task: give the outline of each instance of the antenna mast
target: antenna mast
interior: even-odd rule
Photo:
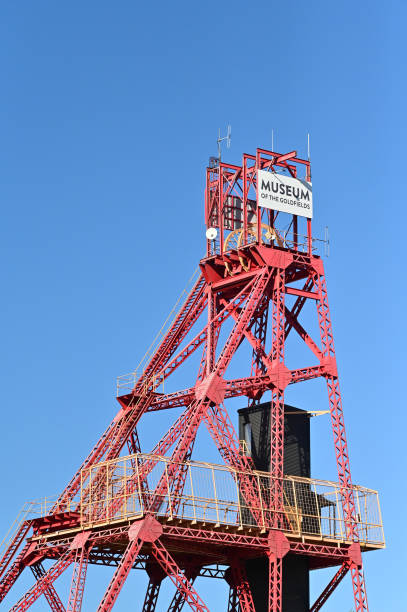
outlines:
[[[226,140],[226,146],[229,150],[231,142],[231,125],[227,125],[227,131],[226,136],[221,137],[221,130],[219,127],[218,132],[217,146],[218,148],[218,158],[220,162],[221,160],[221,143]]]

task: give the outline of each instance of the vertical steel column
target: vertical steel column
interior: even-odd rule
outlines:
[[[233,562],[231,565],[231,576],[234,587],[235,586],[240,607],[240,612],[255,612],[255,609],[252,597],[250,586],[248,582],[246,573],[243,562]]]
[[[328,391],[331,418],[334,437],[334,442],[344,519],[347,538],[358,541],[357,520],[352,485],[351,473],[341,396],[336,368],[336,362],[332,327],[329,309],[326,284],[323,272],[314,275],[314,283],[319,294],[317,302],[317,308],[322,345],[322,352],[326,361],[331,363],[331,372],[325,375]],[[362,568],[352,564],[351,568],[352,582],[356,608],[356,612],[364,612],[368,607],[364,577]]]
[[[352,563],[350,568],[351,572],[352,581],[356,611],[357,612],[368,612],[368,606],[366,590],[365,583],[364,574],[362,566],[359,566],[354,563]]]
[[[272,513],[271,519],[273,528],[282,528],[284,520],[283,507],[283,471],[284,449],[284,385],[277,375],[277,381],[272,390],[270,424],[270,432],[271,436],[270,445],[270,509]],[[276,268],[272,295],[272,349],[271,354],[274,367],[278,373],[280,366],[284,366],[285,326],[285,275],[284,270]]]
[[[238,596],[236,587],[231,585],[229,589],[228,605],[227,612],[240,612],[240,608]]]
[[[146,564],[146,570],[149,577],[149,581],[143,606],[142,611],[145,612],[153,612],[156,608],[158,598],[162,581],[165,577],[165,574],[160,566],[154,561],[148,561]]]
[[[224,196],[223,192],[224,186],[223,188],[224,183],[223,178],[223,166],[221,162],[219,162],[219,171],[218,190],[219,188],[218,197],[218,223],[220,235],[220,253],[223,254],[224,244],[224,217],[223,196]]]
[[[67,609],[67,612],[81,612],[83,598],[87,571],[90,548],[86,548],[85,545],[76,550],[76,554],[74,566]]]
[[[268,612],[281,612],[282,608],[282,558],[279,558],[272,553],[268,553],[269,567],[269,575]]]
[[[144,602],[142,609],[142,612],[152,612],[155,610],[157,602],[161,584],[161,580],[156,581],[156,580],[150,578],[148,583],[147,590]]]
[[[208,191],[208,186],[210,182],[210,177],[211,171],[208,167],[206,170],[206,186],[204,195],[205,207],[205,223],[207,230],[210,226],[209,212],[210,204],[210,195]],[[206,252],[208,258],[211,254],[211,241],[207,239],[206,242]]]
[[[271,404],[270,427],[271,438],[270,443],[270,497],[271,523],[274,529],[283,528],[284,516],[283,495],[284,426],[284,386],[277,377],[277,382],[272,391]],[[271,354],[273,363],[279,373],[279,367],[284,365],[285,327],[285,275],[284,270],[277,268],[275,272],[274,285],[272,295],[272,349]],[[268,608],[269,612],[282,612],[282,559],[269,551],[269,597]]]
[[[247,159],[245,154],[243,157],[242,171],[243,173],[242,199],[243,224],[243,245],[247,245],[248,228],[247,201],[248,197],[247,170]]]
[[[266,336],[267,332],[268,312],[269,299],[268,295],[264,294],[257,311],[254,316],[254,336],[265,353]],[[253,349],[252,353],[251,376],[258,376],[266,372],[266,368],[261,358],[260,351]],[[251,406],[257,405],[260,401],[261,397],[248,399],[248,405]]]

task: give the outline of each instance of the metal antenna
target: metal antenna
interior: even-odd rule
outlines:
[[[221,130],[219,127],[218,132],[218,137],[217,141],[218,149],[218,157],[220,161],[221,159],[221,143],[226,140],[226,144],[227,148],[230,148],[231,140],[231,125],[227,125],[227,132],[226,136],[222,137],[221,136]]]
[[[307,149],[308,161],[310,161],[310,135],[308,131],[307,136]]]
[[[274,129],[272,129],[271,145],[271,149],[274,153]]]

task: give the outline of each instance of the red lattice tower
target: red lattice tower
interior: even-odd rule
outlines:
[[[310,161],[298,158],[295,151],[285,154],[258,149],[255,155],[244,154],[241,167],[213,160],[207,171],[205,199],[206,255],[200,262],[200,275],[132,388],[119,398],[120,410],[46,516],[23,522],[6,550],[0,564],[0,601],[4,598],[24,568],[30,566],[37,581],[11,610],[25,610],[43,594],[53,610],[65,610],[53,583],[70,564],[74,564],[66,610],[81,611],[88,563],[115,566],[115,571],[97,610],[111,610],[131,569],[146,569],[149,581],[145,598],[141,598],[139,610],[155,611],[162,581],[169,577],[177,591],[165,608],[174,612],[187,603],[193,611],[206,611],[205,593],[198,594],[193,584],[198,575],[226,579],[231,591],[224,610],[254,611],[255,607],[245,567],[246,560],[261,556],[269,560],[268,611],[282,612],[282,560],[287,553],[309,556],[310,568],[340,566],[334,577],[310,610],[318,610],[350,569],[356,612],[368,610],[360,550],[383,547],[383,538],[360,537],[361,518],[352,483],[323,264],[315,249],[311,229],[312,205]],[[337,500],[341,532],[328,539],[322,525],[322,511],[318,510],[319,533],[306,531],[301,522],[305,509],[295,500],[286,505],[283,466],[284,440],[284,393],[287,386],[319,377],[326,379],[338,471]],[[191,459],[199,426],[206,426],[227,468],[225,473],[237,483],[236,522],[222,517],[216,492],[204,503],[216,506],[216,520],[195,515],[202,511],[197,492],[185,492],[194,470],[211,470],[214,486],[216,466],[195,464]],[[242,448],[226,406],[229,398],[245,396],[250,405],[258,403],[270,391],[270,474],[256,472],[250,455]],[[149,454],[142,453],[137,429],[140,419],[148,418],[147,413],[183,406],[183,412]],[[202,353],[198,372],[187,388],[159,394],[158,388],[200,348]],[[286,339],[293,330],[310,350],[317,365],[290,370],[286,364]],[[241,379],[227,379],[227,369],[238,348],[246,342],[253,354]],[[313,339],[298,320],[306,303],[315,304],[321,343]],[[164,466],[152,486],[151,477],[160,466]],[[41,563],[46,559],[54,561],[47,572]],[[193,506],[195,516],[186,515],[185,507]],[[117,476],[121,465],[126,465],[126,474]],[[192,367],[188,367],[185,376],[191,376]]]

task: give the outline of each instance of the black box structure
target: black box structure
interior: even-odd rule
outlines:
[[[284,474],[310,478],[310,420],[308,412],[285,404],[284,431]],[[263,471],[270,471],[270,402],[238,410],[239,418],[239,438],[244,441],[257,469]],[[282,608],[283,612],[308,612],[310,607],[309,594],[309,566],[307,557],[289,554],[283,560],[283,581],[282,586],[283,604]],[[256,612],[268,612],[268,561],[265,556],[247,561],[246,566],[247,575],[251,588]]]

